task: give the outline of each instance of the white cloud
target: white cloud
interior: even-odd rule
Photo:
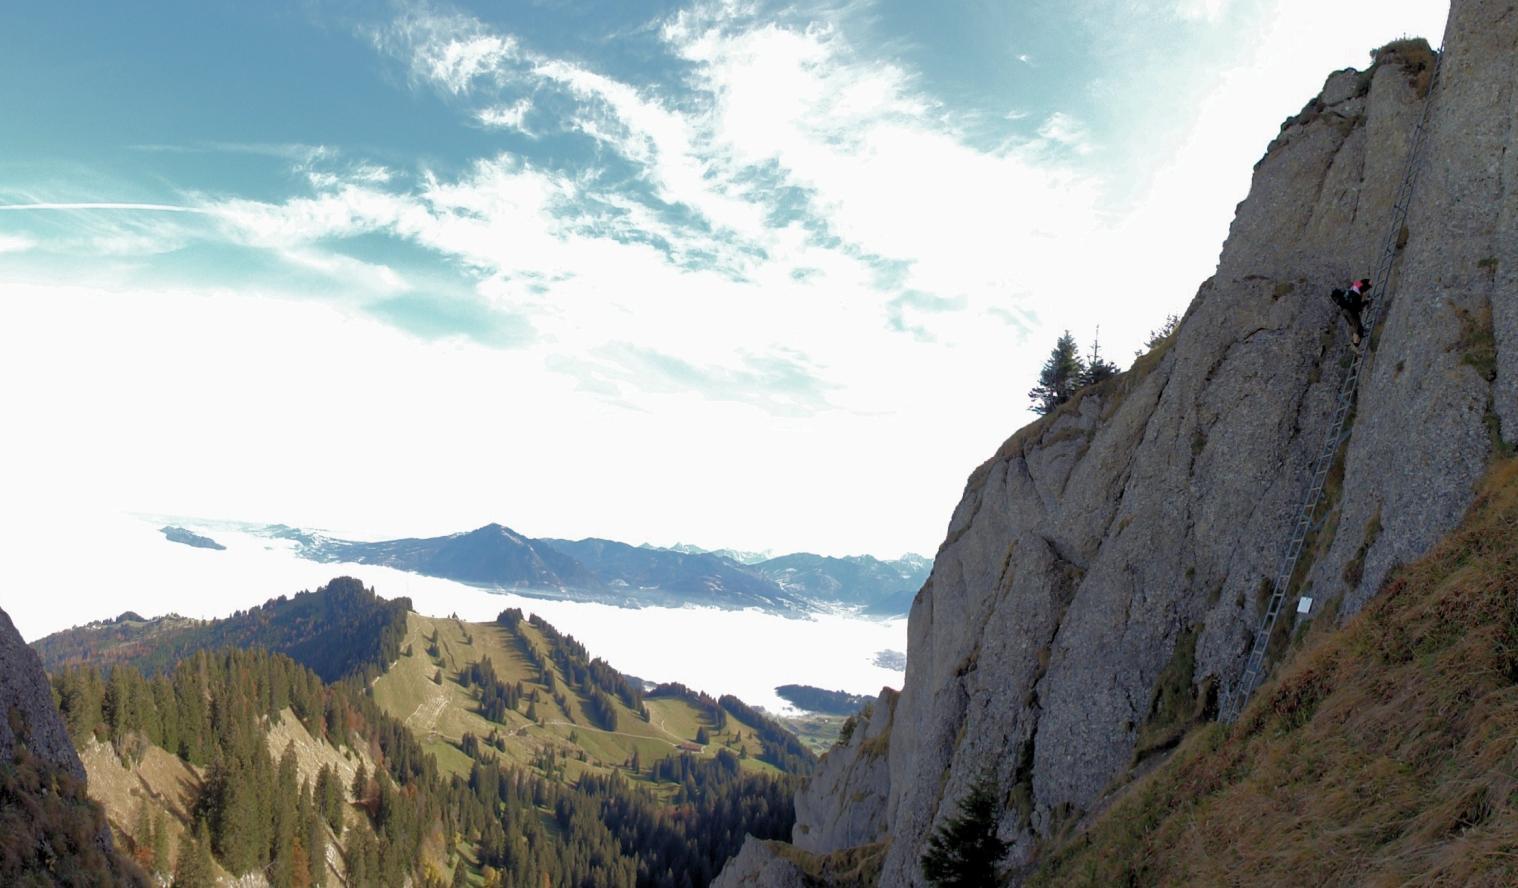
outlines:
[[[522,98],[511,104],[484,108],[477,112],[476,118],[483,126],[515,130],[531,135],[525,124],[526,115],[532,110],[533,104],[530,98]]]
[[[1060,159],[1090,151],[1089,136],[1068,114],[1048,119],[1039,138],[985,151],[962,140],[951,114],[923,92],[909,70],[860,56],[836,23],[784,24],[755,17],[748,6],[700,6],[674,17],[660,33],[669,51],[693,66],[679,101],[592,70],[581,62],[546,57],[472,19],[441,13],[409,14],[375,39],[413,73],[469,106],[476,120],[518,123],[532,105],[520,91],[556,93],[575,109],[560,123],[594,140],[633,171],[646,193],[595,166],[544,168],[507,154],[480,160],[450,179],[425,171],[415,187],[327,172],[315,196],[272,203],[230,200],[213,208],[240,241],[285,253],[295,263],[332,241],[378,231],[420,245],[470,270],[487,305],[525,315],[556,356],[550,366],[614,403],[645,407],[680,390],[715,400],[737,400],[773,412],[901,409],[893,400],[920,386],[895,371],[917,365],[929,349],[936,367],[982,373],[1040,312],[1033,295],[1064,290],[1064,279],[1103,227],[1099,182]]]
[[[349,177],[355,181],[373,184],[384,184],[390,182],[394,177],[394,173],[386,167],[370,163],[358,163],[349,173]]]
[[[1278,5],[1283,24],[1204,75],[1218,90],[1197,107],[1165,104],[1113,134],[1085,109],[1021,123],[994,149],[965,135],[974,125],[936,99],[912,69],[872,56],[842,20],[766,18],[747,5],[702,6],[676,16],[658,35],[686,79],[675,85],[616,79],[585,58],[550,58],[467,17],[409,14],[374,38],[473,127],[517,123],[590,149],[522,156],[496,151],[461,164],[369,166],[329,147],[288,154],[303,193],[280,199],[195,194],[185,204],[35,204],[78,214],[77,253],[146,230],[130,220],[173,220],[159,244],[207,237],[268,251],[293,268],[323,276],[338,297],[315,302],[277,278],[233,292],[141,286],[54,287],[66,274],[18,276],[26,255],[6,255],[7,314],[0,328],[0,369],[50,380],[45,388],[0,393],[0,417],[41,434],[8,444],[7,465],[39,467],[35,497],[56,489],[138,508],[433,533],[504,519],[536,534],[678,539],[717,545],[885,552],[931,547],[968,471],[1025,418],[1022,397],[1049,335],[1069,325],[1085,340],[1099,316],[1109,354],[1122,354],[1206,276],[1250,168],[1280,117],[1297,107],[1368,27],[1364,3],[1343,11],[1295,0]],[[409,336],[374,318],[373,304],[431,295],[434,280],[459,289],[488,312],[529,319],[535,339],[488,349],[464,336]],[[1176,147],[1174,165],[1124,184],[1144,194],[1137,210],[1112,208],[1106,196],[1122,164],[1149,165]],[[1158,117],[1183,135],[1154,156],[1106,139],[1141,136]],[[90,429],[131,428],[126,440],[102,455]],[[1072,285],[1094,267],[1114,268],[1112,286]],[[319,432],[330,429],[362,429],[363,446]],[[1171,23],[1171,0],[1140,5]],[[372,249],[393,238],[395,259]]]
[[[1038,130],[1038,135],[1044,139],[1070,149],[1080,155],[1090,154],[1094,149],[1088,130],[1081,122],[1065,112],[1055,112],[1048,117]]]
[[[202,212],[199,208],[189,206],[147,203],[119,202],[33,202],[14,204],[0,204],[0,211],[42,211],[57,210],[66,211],[89,210],[119,210],[148,212],[193,213]]]
[[[488,33],[478,21],[467,16],[439,12],[420,6],[399,17],[386,28],[373,31],[370,36],[377,49],[409,58],[412,76],[422,81],[438,84],[453,94],[463,94],[473,87],[477,79],[500,71],[505,63],[518,59],[520,54],[516,40],[512,37]]]
[[[16,235],[0,233],[0,253],[17,253],[29,251],[36,248],[38,242],[33,238],[22,235]]]
[[[143,257],[171,253],[203,237],[202,209],[192,205],[110,201],[28,201],[0,205],[0,217],[22,222],[29,233],[13,235],[15,244],[27,246],[26,252],[44,250],[48,253],[92,257]],[[20,253],[21,248],[1,252]]]
[[[1215,22],[1222,18],[1230,5],[1231,0],[1176,0],[1175,13],[1184,20],[1193,21]]]
[[[1028,289],[1053,276],[1069,254],[1047,236],[1056,230],[1073,233],[1091,229],[1100,184],[1029,143],[994,152],[976,149],[959,138],[946,112],[918,91],[912,74],[892,64],[864,60],[836,27],[787,28],[773,24],[669,29],[680,55],[697,64],[697,86],[713,100],[708,116],[713,149],[745,167],[775,166],[789,183],[810,195],[810,210],[837,236],[858,251],[900,265],[903,271],[895,286],[928,292],[979,307],[1009,299],[1014,276]],[[941,329],[956,319],[946,314],[933,324]],[[1074,137],[1068,126],[1056,134]]]

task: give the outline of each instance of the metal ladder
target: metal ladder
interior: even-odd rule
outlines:
[[[1349,435],[1348,418],[1355,406],[1360,375],[1370,348],[1370,340],[1391,297],[1390,277],[1416,182],[1424,162],[1423,149],[1444,56],[1442,45],[1437,55],[1421,115],[1412,136],[1405,173],[1393,204],[1392,221],[1373,280],[1376,286],[1388,287],[1387,291],[1372,300],[1364,324],[1366,332],[1359,351],[1355,353],[1338,390],[1337,403],[1312,466],[1311,480],[1280,558],[1268,604],[1254,634],[1248,658],[1238,684],[1220,700],[1219,717],[1224,723],[1233,723],[1264,675],[1268,644],[1308,538],[1317,527],[1313,519],[1323,497],[1324,488],[1342,445]]]

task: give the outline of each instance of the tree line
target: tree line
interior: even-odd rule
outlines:
[[[284,595],[220,620],[204,622],[173,616],[147,621],[128,611],[115,621],[67,630],[38,641],[34,646],[50,673],[67,664],[87,662],[100,667],[120,663],[135,666],[148,674],[168,671],[195,651],[228,648],[263,648],[290,656],[330,683],[355,675],[367,681],[382,673],[397,657],[411,603],[409,598],[382,599],[355,578],[340,576],[314,592],[304,591],[289,597]]]
[[[328,687],[315,673],[284,656],[260,650],[199,651],[167,673],[149,677],[129,666],[115,666],[104,672],[90,666],[72,666],[53,674],[54,695],[76,746],[93,737],[110,743],[127,764],[140,760],[151,743],[204,770],[180,854],[192,871],[203,839],[211,855],[233,876],[262,871],[276,888],[325,885],[326,840],[343,836],[343,810],[360,812],[363,826],[349,837],[345,855],[349,871],[367,874],[365,884],[401,886],[412,876],[423,878],[421,850],[424,842],[447,834],[446,828],[457,816],[457,801],[411,733],[360,692],[361,682]],[[312,781],[298,781],[294,749],[285,749],[276,763],[268,747],[269,723],[292,715],[314,737],[365,756],[377,766],[345,789],[337,775],[325,769]],[[200,885],[192,872],[178,882]],[[168,871],[154,853],[153,867]],[[138,836],[139,846],[156,841]]]
[[[1067,329],[1056,342],[1040,372],[1037,383],[1029,392],[1030,408],[1039,415],[1047,414],[1068,401],[1083,388],[1100,383],[1118,374],[1118,366],[1102,357],[1099,335],[1094,337],[1090,347],[1084,356],[1071,332]],[[1172,313],[1160,327],[1151,331],[1145,346],[1138,354],[1155,348],[1165,342],[1179,326],[1180,318]]]
[[[210,884],[213,860],[235,876],[261,872],[275,888],[331,885],[325,863],[329,845],[341,852],[349,884],[388,886],[475,884],[463,852],[470,851],[486,886],[582,886],[696,888],[706,885],[747,835],[786,839],[795,820],[792,799],[798,777],[745,772],[726,750],[712,760],[683,756],[656,763],[649,776],[675,786],[656,793],[646,781],[587,773],[568,780],[562,758],[549,749],[535,768],[518,768],[499,760],[504,738],[465,738],[459,747],[474,760],[469,777],[443,775],[406,726],[378,709],[358,679],[327,686],[315,673],[281,654],[231,649],[197,652],[168,671],[149,676],[131,667],[70,666],[53,674],[54,695],[76,745],[94,738],[111,743],[127,763],[140,760],[151,743],[204,770],[188,824],[169,826],[150,815],[128,833],[134,853],[147,868],[190,888]],[[280,718],[295,718],[313,737],[326,741],[360,762],[350,782],[325,766],[311,779],[301,781],[295,750],[270,751],[267,728]],[[519,702],[521,689],[499,681],[487,661],[470,670],[470,681]],[[778,735],[765,742],[766,756],[808,770],[812,760],[797,758]],[[173,828],[182,832],[172,864],[163,837]],[[718,708],[742,705],[724,698]]]

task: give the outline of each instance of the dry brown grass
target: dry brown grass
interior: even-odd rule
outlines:
[[[1418,563],[1399,571],[1369,607],[1342,632],[1322,627],[1274,682],[1263,687],[1233,730],[1212,724],[1189,735],[1171,761],[1143,781],[1084,835],[1046,857],[1033,883],[1106,885],[1209,884],[1505,885],[1518,883],[1518,521],[1518,460],[1496,463],[1461,528]]]
[[[1425,97],[1430,89],[1433,73],[1437,60],[1437,54],[1425,38],[1403,38],[1391,42],[1372,52],[1374,63],[1371,70],[1378,66],[1394,62],[1399,63],[1409,82],[1420,98]]]
[[[777,855],[793,863],[804,872],[807,885],[817,884],[837,888],[869,888],[878,884],[883,862],[889,847],[889,839],[881,842],[842,850],[823,855],[807,852],[787,843],[777,842],[766,842]]]

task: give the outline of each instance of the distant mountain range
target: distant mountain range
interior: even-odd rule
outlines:
[[[495,523],[474,530],[441,537],[368,542],[338,539],[284,525],[267,525],[256,530],[264,535],[294,541],[300,556],[319,562],[371,564],[536,597],[591,601],[629,607],[666,606],[706,606],[733,609],[755,608],[788,616],[845,609],[883,617],[904,615],[931,570],[932,560],[912,554],[891,562],[865,556],[839,558],[802,553],[773,557],[729,550],[708,551],[685,545],[667,548],[590,538],[580,540],[534,539]]]

